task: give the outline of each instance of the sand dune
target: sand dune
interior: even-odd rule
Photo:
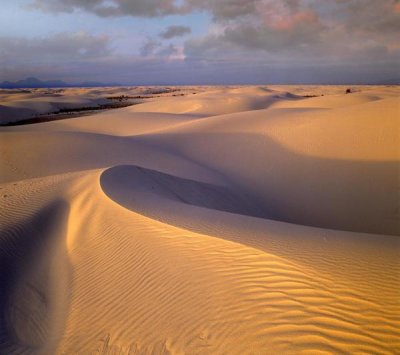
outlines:
[[[12,122],[15,122],[52,113],[56,113],[61,110],[69,110],[87,108],[94,108],[104,105],[135,103],[143,102],[144,99],[149,100],[160,97],[178,95],[191,95],[206,90],[206,87],[173,87],[169,88],[151,87],[110,87],[106,88],[73,88],[51,89],[18,89],[12,90],[0,89],[0,125]]]
[[[299,98],[295,95],[285,92],[278,92],[271,89],[261,88],[249,87],[244,91],[243,89],[231,88],[216,89],[189,96],[183,97],[179,100],[170,97],[136,106],[131,108],[131,111],[140,112],[159,112],[164,113],[187,114],[205,117],[237,112],[264,109],[283,99],[290,100]]]
[[[400,253],[399,176],[400,144],[398,87],[359,87],[346,96],[344,87],[221,87],[199,88],[196,95],[154,98],[151,102],[88,116],[59,121],[0,129],[0,283],[0,354],[345,354],[349,353],[390,354],[400,352]],[[106,94],[100,89],[91,89],[90,95]]]

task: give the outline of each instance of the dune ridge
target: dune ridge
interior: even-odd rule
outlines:
[[[398,88],[360,87],[358,92],[347,96],[341,87],[237,87],[233,88],[203,88],[204,92],[191,96],[160,98],[151,102],[99,114],[61,121],[0,129],[0,222],[0,282],[5,286],[0,298],[0,352],[12,354],[294,354],[359,353],[394,354],[400,350],[400,291],[399,141]],[[301,97],[311,91],[320,97]]]

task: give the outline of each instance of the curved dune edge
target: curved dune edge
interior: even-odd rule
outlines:
[[[398,273],[395,252],[399,245],[398,238],[321,229],[294,225],[251,217],[252,209],[233,210],[234,205],[241,199],[224,187],[192,181],[135,166],[117,166],[104,171],[100,176],[100,187],[111,200],[122,206],[130,218],[137,220],[137,212],[145,216],[143,223],[158,223],[154,219],[173,226],[159,228],[172,230],[174,236],[171,240],[179,253],[188,248],[192,251],[199,249],[207,255],[215,255],[218,261],[222,250],[229,250],[234,258],[221,262],[196,254],[205,264],[217,262],[213,267],[219,271],[218,281],[227,292],[231,292],[226,282],[229,277],[235,277],[237,286],[249,294],[236,297],[237,313],[246,316],[240,302],[251,302],[256,310],[261,311],[262,307],[281,309],[282,317],[278,323],[263,321],[265,341],[274,349],[284,349],[274,345],[274,340],[291,339],[292,349],[338,352],[347,351],[352,347],[351,343],[367,351],[385,352],[388,348],[380,342],[378,332],[366,329],[362,324],[372,324],[371,316],[380,314],[376,329],[381,329],[387,336],[389,348],[395,346],[395,338],[399,335],[395,328],[396,320],[387,313],[383,314],[377,309],[392,309],[395,314],[397,307],[393,302],[397,295],[385,287],[397,282],[390,278]],[[249,328],[257,335],[260,329],[256,321],[248,319],[244,332],[249,336]],[[368,284],[359,283],[360,277],[368,279]],[[192,266],[188,263],[187,270],[196,273]],[[292,311],[296,318],[286,318]],[[211,282],[205,278],[201,284]],[[191,349],[187,343],[183,349]],[[223,348],[228,349],[229,345],[225,343]],[[212,285],[215,292],[219,287]]]
[[[213,213],[201,210],[205,208],[219,212],[225,212],[247,216],[261,218],[277,222],[288,223],[286,219],[279,216],[271,216],[264,206],[268,205],[268,201],[262,203],[253,197],[248,196],[238,188],[234,189],[223,186],[184,178],[135,165],[117,165],[103,171],[100,177],[100,184],[105,194],[115,202],[128,209],[159,221],[191,230],[207,233],[208,228],[212,228],[212,224],[203,222],[203,213]],[[328,230],[345,231],[339,226],[336,230],[334,226]],[[322,228],[312,225],[308,226],[303,224],[302,226],[314,228]],[[274,198],[274,203],[279,202]],[[289,223],[295,225],[299,224]]]
[[[116,202],[129,209],[149,216],[155,219],[164,221],[169,220],[174,216],[172,209],[176,206],[183,204],[185,209],[194,206],[256,217],[262,216],[263,212],[261,207],[239,193],[223,186],[187,179],[134,165],[120,165],[104,170],[100,177],[100,183],[104,193]]]
[[[325,243],[329,241],[342,247],[356,248],[361,255],[363,247],[367,245],[367,249],[372,245],[395,250],[400,246],[400,239],[396,236],[337,230],[289,223],[264,217],[263,206],[239,191],[223,186],[184,178],[154,170],[134,165],[118,165],[98,172],[99,190],[111,201],[117,204],[127,211],[144,216],[151,221],[155,221],[192,232],[225,239],[255,248],[264,251],[273,251],[279,254],[305,262],[304,258],[293,255],[291,249],[286,256],[283,248],[276,248],[273,244],[265,243],[263,237],[267,236],[268,232],[279,235],[280,241],[293,243],[292,237],[297,234],[301,236],[303,252],[310,253],[329,254],[329,249],[324,250],[327,246],[323,244],[322,249],[311,243]],[[313,246],[308,251],[307,243]],[[311,257],[318,260],[318,254]]]

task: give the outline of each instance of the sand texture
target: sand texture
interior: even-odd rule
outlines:
[[[0,128],[0,354],[399,354],[400,350],[400,87],[369,86],[355,87],[350,95],[343,86],[247,86],[239,87],[187,87],[159,94],[152,88],[104,88],[18,92],[0,91],[0,122],[14,121],[63,108],[64,103],[77,107],[101,103],[112,95],[154,95],[135,105],[74,118],[36,124]]]

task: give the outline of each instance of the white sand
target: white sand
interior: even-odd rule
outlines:
[[[196,89],[197,95],[159,97],[143,104],[82,117],[39,124],[0,128],[0,288],[0,354],[329,354],[392,354],[400,352],[400,169],[400,89],[396,87],[358,87],[346,95],[344,86],[273,87],[213,87],[185,88],[187,94]],[[49,104],[43,96],[20,99],[11,95],[0,103],[19,120],[27,106],[35,112]],[[74,94],[76,102],[127,91],[109,89],[69,89],[67,102]]]

